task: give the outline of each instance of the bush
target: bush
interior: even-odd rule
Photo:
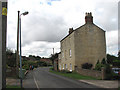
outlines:
[[[107,64],[105,58],[103,58],[103,61],[102,59],[101,64]]]
[[[24,64],[23,69],[29,70],[29,65],[25,65]]]
[[[107,79],[112,79],[114,75],[114,74],[111,69],[109,64],[106,64],[105,68],[106,78]]]
[[[100,63],[98,63],[97,65],[96,63],[95,70],[101,71],[101,68],[106,66]]]
[[[85,69],[91,69],[93,65],[88,63],[84,63],[83,65],[82,63],[82,68]]]
[[[40,66],[47,66],[47,63],[43,61],[39,61],[38,64]]]

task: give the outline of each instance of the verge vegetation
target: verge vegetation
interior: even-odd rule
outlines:
[[[53,68],[50,68],[49,72],[59,75],[67,77],[78,80],[96,80],[98,79],[93,77],[81,75],[76,72],[75,72],[61,71],[62,72],[58,71],[54,71]]]

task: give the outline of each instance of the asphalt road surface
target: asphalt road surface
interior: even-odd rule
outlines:
[[[23,81],[23,87],[26,88],[35,88],[39,90],[41,88],[98,88],[98,87],[85,83],[75,80],[62,76],[54,74],[50,72],[49,73],[49,68],[38,68],[36,69],[32,70],[34,71],[29,71],[29,72],[26,77]]]

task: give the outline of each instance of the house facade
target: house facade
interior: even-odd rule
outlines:
[[[91,68],[94,68],[96,63],[97,63],[98,59],[101,62],[104,57],[106,60],[106,44],[105,31],[93,23],[93,18],[92,13],[86,13],[85,20],[85,24],[81,26],[74,30],[72,29],[74,28],[70,28],[69,30],[69,34],[64,38],[60,41],[61,49],[61,53],[59,55],[59,62],[58,60],[59,66],[59,70],[67,70],[71,71],[75,70],[75,67],[81,67],[82,64],[87,63],[93,64],[93,67]]]

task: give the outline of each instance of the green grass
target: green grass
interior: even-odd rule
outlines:
[[[59,75],[60,75],[74,79],[81,80],[99,80],[97,78],[88,76],[81,75],[76,72],[68,73],[66,73],[55,71],[51,69],[50,68],[49,72]]]
[[[7,85],[6,88],[20,88],[20,86],[14,85]]]

